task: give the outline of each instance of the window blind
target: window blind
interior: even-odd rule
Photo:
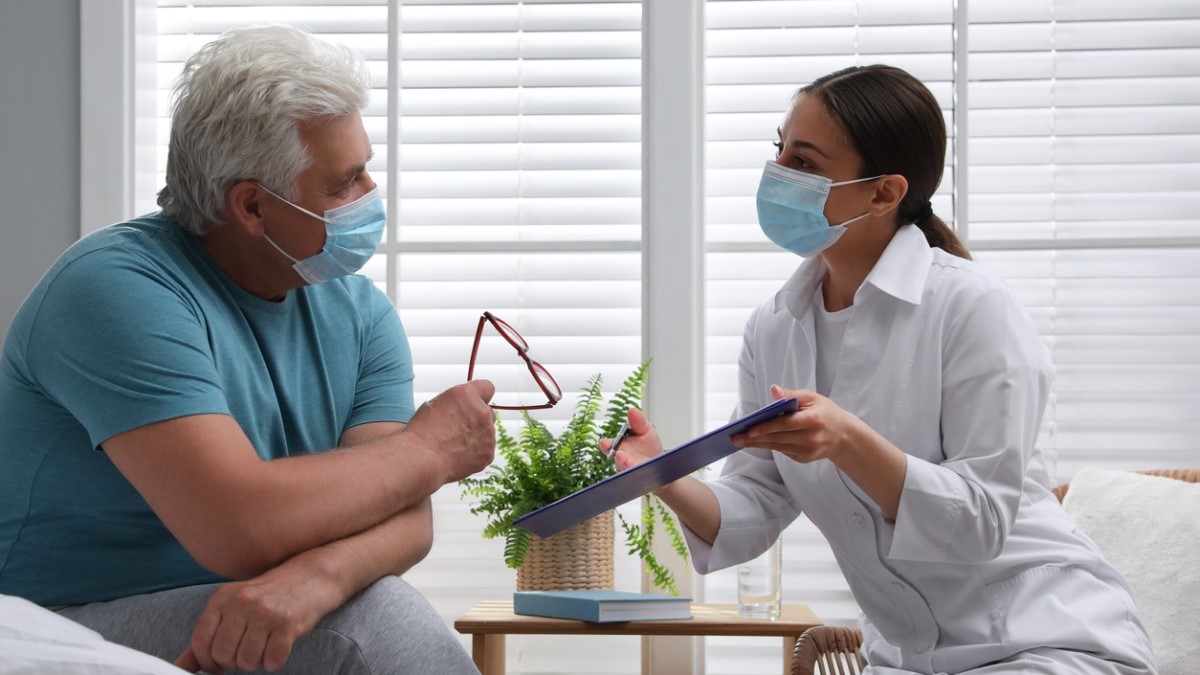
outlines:
[[[557,431],[568,417],[587,378],[600,372],[611,392],[640,361],[640,4],[625,2],[403,2],[399,7],[392,146],[398,173],[397,231],[387,256],[397,304],[414,352],[418,401],[463,380],[479,313],[488,309],[517,328],[529,342],[531,356],[552,371],[566,397],[555,409],[532,413]],[[503,541],[481,539],[482,520],[472,516],[457,486],[446,486],[434,496],[436,536],[433,552],[407,576],[450,621],[481,600],[509,600],[516,574],[503,565]],[[639,644],[635,638],[511,637],[506,641],[509,672],[639,672]],[[535,392],[510,347],[495,339],[483,346],[484,375],[496,381],[499,397]],[[616,580],[626,590],[637,590],[640,566],[618,543]],[[519,425],[515,413],[502,413],[510,432]]]
[[[1200,356],[1200,217],[1200,6],[1178,0],[1140,3],[1096,2],[972,2],[970,6],[970,241],[979,259],[1005,274],[1019,292],[1052,353],[1057,372],[1043,437],[1058,478],[1065,481],[1084,465],[1131,469],[1194,465],[1199,454],[1200,420],[1193,412],[1200,403]]]
[[[929,85],[950,121],[962,119],[963,138],[952,138],[934,210],[964,236],[978,259],[1007,277],[1031,312],[1058,370],[1041,440],[1061,481],[1084,465],[1129,468],[1196,465],[1200,395],[1200,243],[1199,116],[1200,8],[1185,0],[1007,0],[888,2],[884,0],[707,0],[705,42],[705,392],[705,428],[723,424],[733,407],[738,347],[748,313],[778,288],[799,262],[766,241],[755,223],[753,193],[790,95],[798,86],[846,65],[885,62],[907,69]],[[639,2],[442,0],[277,3],[161,0],[157,14],[158,156],[156,184],[162,185],[170,85],[187,55],[227,28],[284,20],[360,49],[369,60],[374,92],[364,117],[376,153],[369,169],[386,193],[394,229],[367,271],[397,304],[416,356],[418,400],[463,380],[478,313],[487,308],[516,326],[568,393],[567,401],[539,418],[560,426],[585,378],[598,371],[614,386],[640,359],[640,6]],[[435,494],[436,542],[432,555],[408,575],[449,622],[480,599],[507,599],[515,581],[501,562],[501,543],[480,539],[481,524],[453,486]],[[784,535],[785,601],[808,603],[826,622],[851,623],[857,611],[823,538],[803,521]],[[637,672],[637,642],[618,638],[513,638],[509,639],[509,672]],[[761,640],[708,638],[705,657],[707,673],[779,672],[778,648]],[[726,570],[698,580],[707,602],[735,602],[734,574]],[[618,550],[617,583],[635,589],[639,565]],[[528,392],[516,367],[497,381],[515,393]],[[494,344],[481,357],[492,366],[511,363]],[[153,197],[139,194],[139,211],[153,210]],[[955,20],[967,26],[955,42]]]

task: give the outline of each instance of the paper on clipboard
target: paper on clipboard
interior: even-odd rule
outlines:
[[[731,441],[732,437],[755,425],[779,415],[796,411],[799,407],[795,398],[789,398],[776,401],[762,408],[636,466],[627,469],[514,520],[513,525],[544,538],[551,536],[598,514],[637,498],[706,466],[739,450]]]

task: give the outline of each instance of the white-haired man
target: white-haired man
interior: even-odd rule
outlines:
[[[0,592],[32,599],[124,645],[173,661],[188,670],[279,670],[298,673],[475,672],[470,658],[430,605],[398,575],[426,556],[433,540],[430,496],[438,487],[484,469],[494,456],[490,382],[454,386],[414,412],[411,353],[395,310],[368,278],[355,275],[379,244],[386,220],[376,186],[366,171],[372,150],[360,116],[368,97],[364,64],[353,52],[289,27],[273,26],[228,32],[189,59],[176,87],[166,183],[158,198],[163,211],[99,230],[62,254],[22,306],[6,339],[0,371]]]

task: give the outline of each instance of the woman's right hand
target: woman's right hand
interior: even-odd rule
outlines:
[[[661,441],[656,431],[642,411],[636,408],[631,408],[627,415],[630,431],[612,458],[619,470],[624,470],[644,462],[662,453],[663,449]],[[599,443],[601,451],[607,455],[614,439],[601,439]]]
[[[720,523],[720,506],[712,490],[696,478],[689,475],[654,490],[654,494],[658,497],[672,510],[687,529],[711,545],[715,539]],[[622,471],[647,461],[661,454],[664,450],[660,437],[643,412],[631,407],[627,415],[630,431],[612,458],[618,470]],[[612,444],[612,439],[600,439],[600,450],[607,455]]]

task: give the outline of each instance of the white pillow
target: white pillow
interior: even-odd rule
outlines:
[[[105,640],[96,632],[22,598],[0,595],[0,675],[39,675],[49,673],[57,675],[184,675],[185,671],[154,657]]]
[[[1194,674],[1200,663],[1200,548],[1200,484],[1122,471],[1086,469],[1072,477],[1063,506],[1083,532],[1092,539],[1132,588],[1143,622],[1150,636],[1161,675]]]

